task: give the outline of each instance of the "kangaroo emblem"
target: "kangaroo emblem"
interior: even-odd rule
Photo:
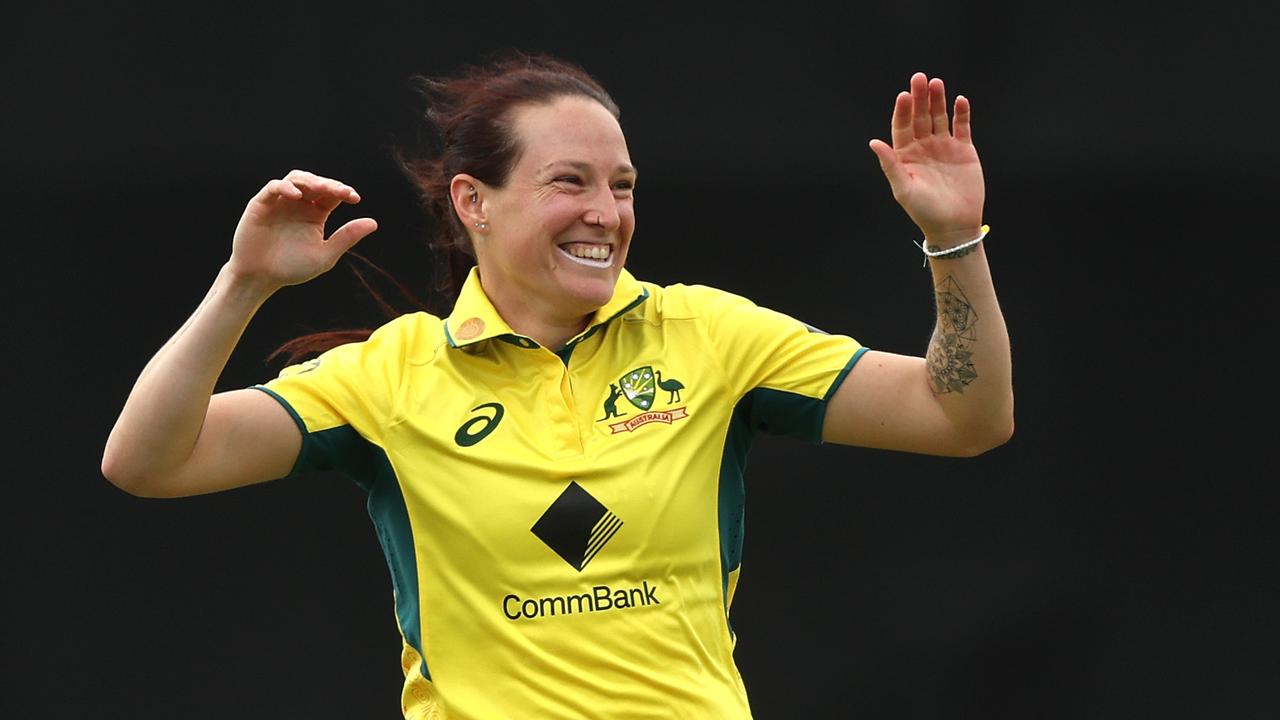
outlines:
[[[600,421],[615,417],[621,417],[621,414],[617,411],[616,402],[623,394],[616,384],[610,383],[610,393],[608,397],[604,402],[604,408],[605,415]]]

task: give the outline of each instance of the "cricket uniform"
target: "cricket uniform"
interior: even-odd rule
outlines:
[[[732,656],[735,638],[728,615],[741,564],[745,457],[755,433],[766,432],[819,441],[826,404],[864,350],[851,338],[826,334],[732,294],[705,287],[641,283],[623,270],[611,301],[597,312],[586,329],[557,352],[513,332],[488,300],[473,269],[449,318],[407,314],[379,328],[367,341],[339,346],[259,387],[281,401],[303,432],[303,446],[292,474],[337,468],[368,492],[368,508],[392,575],[405,681],[402,699],[405,718],[750,718],[747,696]]]

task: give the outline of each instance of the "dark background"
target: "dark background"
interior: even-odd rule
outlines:
[[[974,102],[975,137],[987,177],[988,253],[1013,342],[1018,432],[1009,444],[974,460],[954,460],[776,440],[758,444],[749,469],[745,566],[734,609],[738,661],[758,717],[1269,718],[1280,714],[1277,532],[1270,452],[1275,445],[1272,284],[1278,105],[1263,5],[1168,3],[1150,11],[926,2],[837,9],[794,2],[728,11],[676,6],[450,3],[384,12],[284,2],[232,9],[211,3],[140,10],[51,3],[7,9],[0,131],[4,212],[6,381],[10,403],[0,537],[3,564],[0,717],[396,718],[401,681],[390,582],[358,489],[337,475],[316,475],[182,501],[137,500],[108,485],[98,470],[103,444],[138,371],[200,301],[224,259],[243,204],[267,180],[298,166],[354,184],[382,228],[359,249],[420,289],[432,282],[426,222],[388,149],[414,139],[420,106],[406,78],[448,72],[504,47],[551,52],[583,64],[614,92],[640,177],[631,270],[646,280],[715,284],[882,350],[922,354],[932,322],[931,291],[909,221],[893,201],[866,140],[887,135],[892,99],[915,69],[938,75]],[[310,330],[381,322],[343,264],[331,274],[273,297],[248,330],[218,388],[240,387],[275,376],[263,357],[280,341]]]

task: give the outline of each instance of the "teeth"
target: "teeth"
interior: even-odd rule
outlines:
[[[569,253],[577,257],[583,258],[604,259],[608,257],[610,253],[610,248],[606,246],[591,245],[593,246],[576,246],[569,250]]]
[[[605,245],[591,245],[575,243],[565,246],[560,246],[559,249],[568,257],[581,264],[597,267],[609,267],[611,263],[611,246]]]

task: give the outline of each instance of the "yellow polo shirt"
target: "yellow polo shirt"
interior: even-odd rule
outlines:
[[[747,696],[733,659],[734,635],[728,615],[740,567],[744,502],[743,471],[752,436],[761,431],[820,441],[825,405],[864,350],[853,338],[825,334],[738,296],[702,286],[658,287],[622,273],[611,301],[597,312],[586,330],[557,353],[513,332],[491,305],[473,271],[448,319],[416,312],[380,327],[367,341],[339,346],[259,387],[287,407],[304,435],[294,473],[340,469],[368,492],[368,508],[391,572],[406,678],[402,699],[405,718],[489,719],[494,718],[750,718]]]

